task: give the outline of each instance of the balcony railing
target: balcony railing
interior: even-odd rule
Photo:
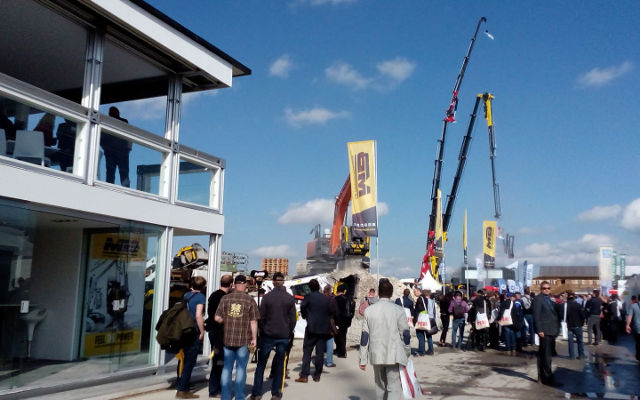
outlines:
[[[89,109],[36,87],[0,73],[0,163],[80,181],[86,184],[125,192],[135,196],[151,197],[158,200],[218,213],[222,212],[223,181],[225,164],[222,159],[179,144],[113,117],[103,114],[93,115],[91,120]],[[90,124],[97,124],[99,129],[95,130],[90,129]],[[91,131],[97,132],[98,137],[92,140]],[[92,167],[87,160],[95,160]]]

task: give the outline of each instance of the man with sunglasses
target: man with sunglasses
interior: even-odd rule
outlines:
[[[557,312],[555,303],[551,300],[550,295],[551,287],[549,281],[543,281],[540,286],[541,294],[535,297],[532,305],[535,329],[540,340],[539,349],[537,355],[538,379],[539,383],[555,387],[562,385],[554,379],[551,366],[552,360],[552,355],[555,343],[555,338],[559,334],[560,326],[560,319]]]

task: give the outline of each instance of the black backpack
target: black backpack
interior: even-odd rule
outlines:
[[[462,302],[456,302],[454,301],[453,311],[453,315],[454,319],[464,318],[464,314],[465,314],[464,308],[462,304]]]
[[[199,333],[196,327],[194,319],[188,309],[187,303],[194,294],[180,302],[178,302],[162,313],[155,327],[157,332],[156,339],[162,349],[172,353],[177,353],[183,348],[193,342]]]

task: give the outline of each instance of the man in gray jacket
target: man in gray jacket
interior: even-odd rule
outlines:
[[[373,365],[377,399],[398,400],[404,398],[400,379],[400,365],[406,365],[410,351],[410,332],[405,313],[402,307],[395,304],[391,300],[393,292],[393,286],[387,279],[381,279],[379,285],[379,292],[380,300],[365,309],[360,346],[360,369],[365,371],[367,362]]]

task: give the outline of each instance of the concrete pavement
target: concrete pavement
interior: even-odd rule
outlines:
[[[500,351],[490,350],[483,352],[463,351],[436,347],[436,356],[413,357],[419,380],[425,393],[420,399],[470,399],[548,399],[573,398],[636,399],[640,391],[640,366],[632,354],[633,345],[628,337],[623,337],[616,346],[605,344],[586,347],[587,360],[570,360],[567,356],[567,343],[561,340],[557,341],[558,357],[554,357],[553,363],[556,379],[563,383],[562,388],[552,388],[538,384],[535,351],[535,347],[526,348],[526,352],[517,356],[509,356]],[[346,359],[335,358],[336,368],[325,368],[320,382],[297,383],[293,381],[300,371],[301,349],[301,340],[297,340],[291,355],[290,372],[291,379],[287,379],[283,399],[371,400],[375,398],[372,369],[369,365],[366,372],[359,370],[357,350],[351,348]],[[87,389],[46,396],[47,399],[85,399],[102,400],[125,399],[174,399],[175,390],[169,388],[168,382],[176,375],[168,373],[164,375],[138,379],[133,382],[126,381]],[[194,390],[202,398],[208,398],[205,370],[199,370],[194,377]],[[255,364],[249,364],[246,389],[247,397],[250,392]],[[264,399],[270,399],[270,380],[264,384]]]

